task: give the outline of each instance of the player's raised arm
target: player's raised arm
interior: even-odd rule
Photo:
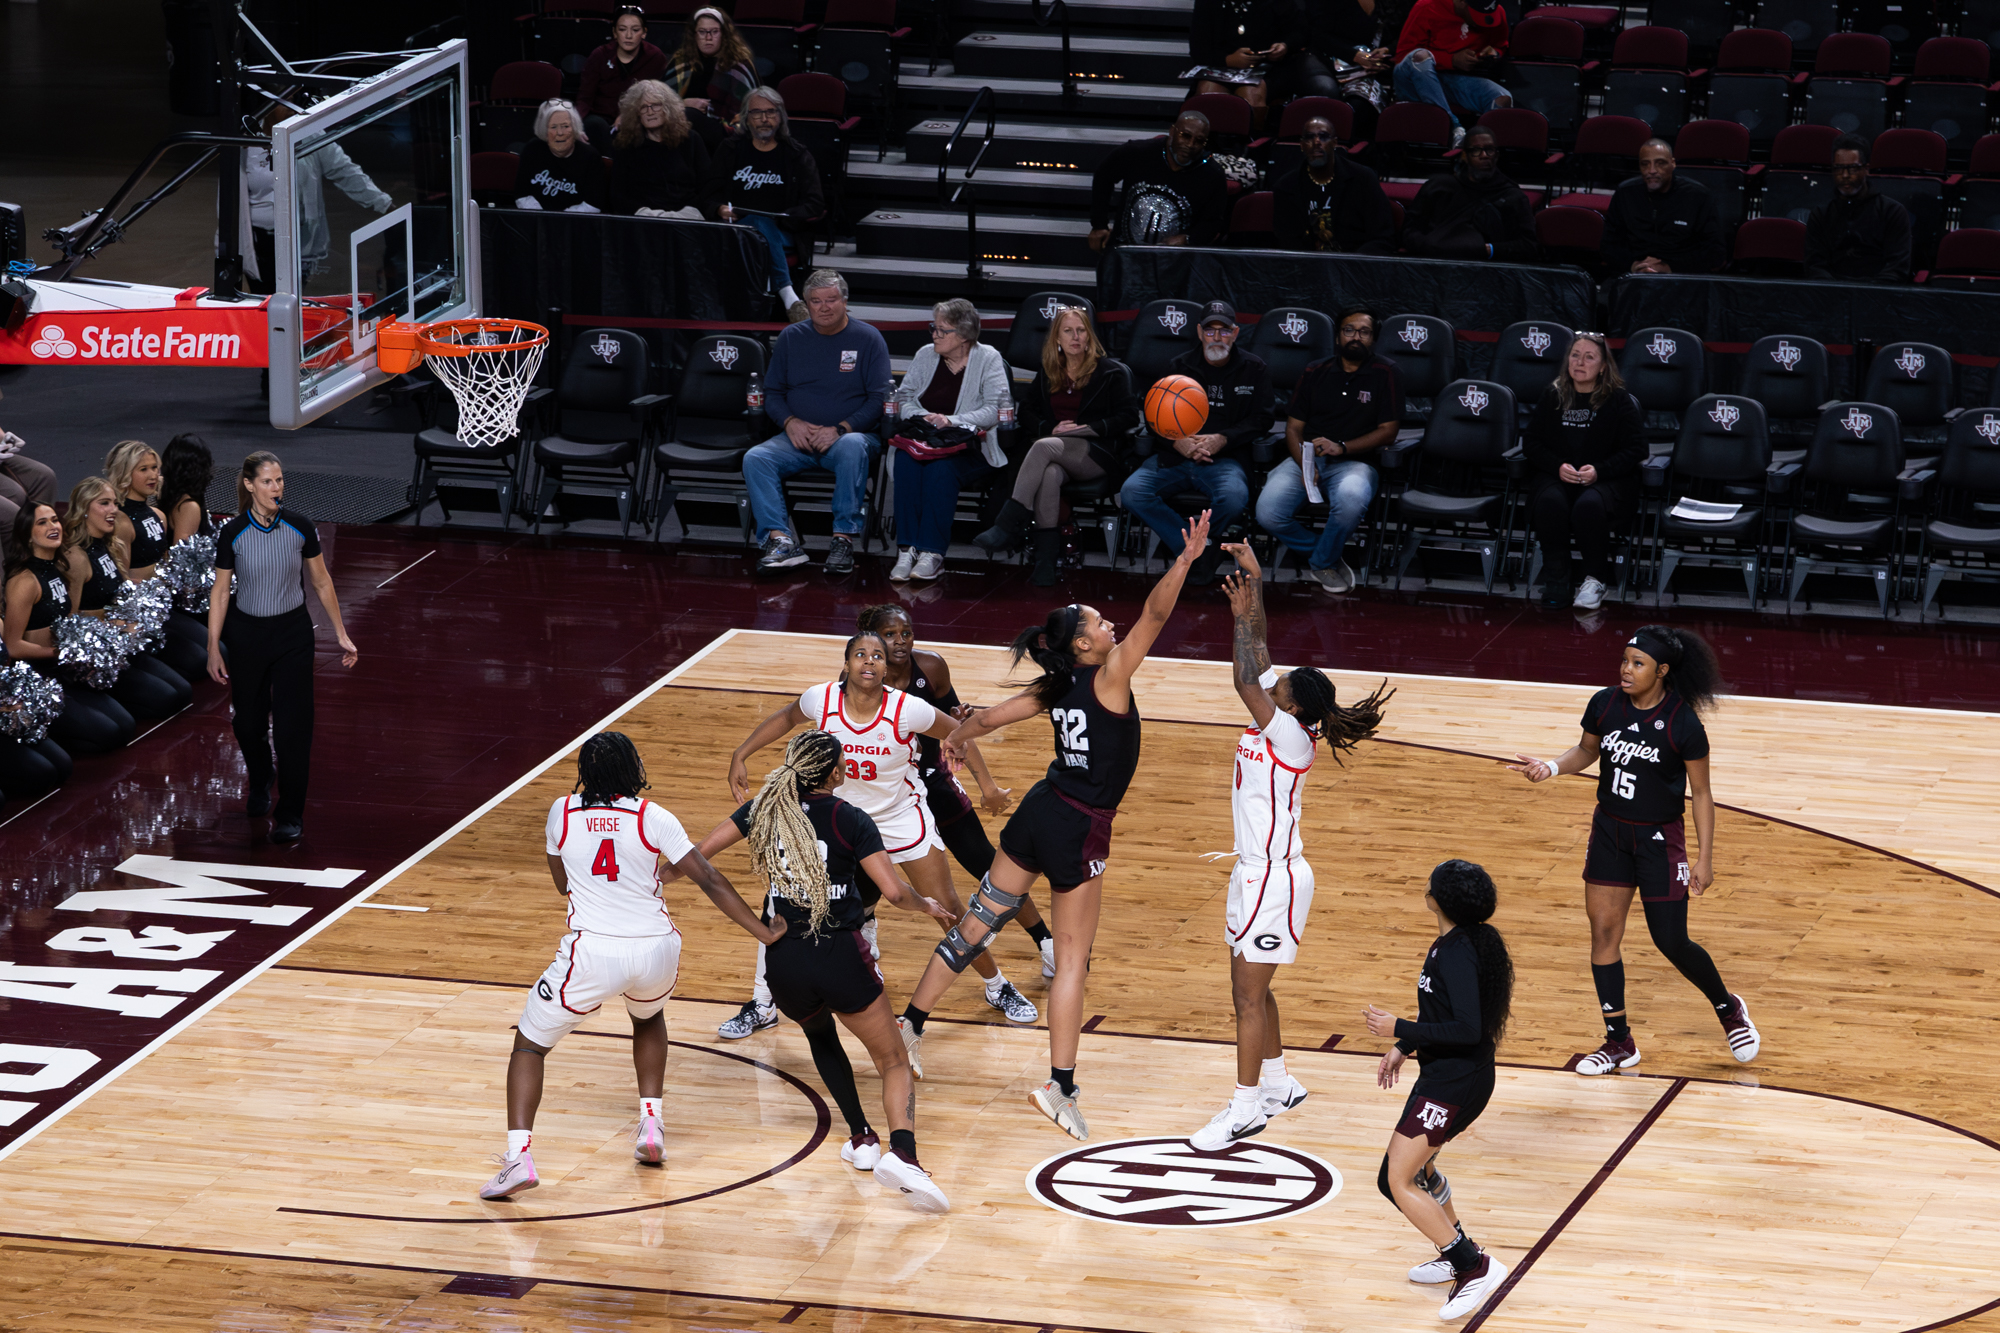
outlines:
[[[1224,578],[1223,585],[1234,615],[1234,687],[1260,729],[1268,725],[1278,708],[1262,679],[1273,669],[1267,643],[1267,625],[1261,597],[1261,567],[1247,543],[1229,543],[1223,547],[1235,558],[1239,571]]]
[[[1011,724],[1037,716],[1042,712],[1042,705],[1034,693],[1022,693],[990,708],[978,710],[962,722],[943,739],[943,752],[953,764],[963,764],[966,744],[994,733]]]
[[[1150,594],[1139,617],[1122,640],[1111,649],[1099,677],[1100,696],[1108,707],[1119,708],[1122,704],[1107,691],[1127,685],[1164,628],[1175,607],[1189,570],[1208,544],[1210,511],[1205,510],[1190,521],[1184,535],[1183,549]]]
[[[728,781],[733,797],[739,802],[748,800],[751,794],[747,763],[748,757],[781,738],[797,727],[810,724],[795,698],[759,722],[746,739],[733,753],[729,764]]]

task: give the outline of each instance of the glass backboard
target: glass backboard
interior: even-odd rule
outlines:
[[[375,327],[388,318],[428,322],[479,315],[480,284],[477,215],[469,195],[469,117],[465,42],[455,40],[328,99],[273,127],[276,294],[270,302],[270,420],[277,428],[296,429],[390,378],[375,365]]]

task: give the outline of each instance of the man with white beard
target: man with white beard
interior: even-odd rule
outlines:
[[[1239,331],[1233,307],[1225,301],[1209,302],[1199,325],[1200,347],[1171,361],[1167,373],[1192,378],[1207,391],[1209,410],[1203,433],[1170,440],[1147,431],[1153,454],[1126,480],[1120,496],[1125,507],[1145,521],[1168,548],[1168,560],[1178,558],[1186,519],[1167,502],[1174,495],[1200,493],[1211,512],[1211,531],[1222,535],[1249,504],[1248,478],[1238,457],[1274,423],[1274,395],[1266,362],[1236,347]],[[1197,586],[1212,583],[1224,555],[1218,541],[1195,560],[1188,579]]]

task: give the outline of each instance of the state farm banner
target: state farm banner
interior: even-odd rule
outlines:
[[[263,367],[268,364],[267,318],[262,304],[238,306],[194,306],[128,310],[49,310],[29,316],[17,330],[0,333],[0,364],[41,365],[228,366]]]

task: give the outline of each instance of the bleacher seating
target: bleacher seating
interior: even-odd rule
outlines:
[[[1823,125],[1793,125],[1781,130],[1773,144],[1758,209],[1763,218],[1787,217],[1804,224],[1809,213],[1834,197],[1834,187],[1830,169],[1833,147],[1842,131]]]
[[[1892,56],[1889,43],[1879,35],[1856,32],[1829,35],[1817,50],[1813,74],[1806,87],[1805,119],[1808,124],[1828,125],[1844,133],[1855,133],[1871,140],[1887,124]]]
[[[1936,37],[1924,42],[1916,54],[1911,78],[1904,92],[1902,126],[1930,130],[1941,136],[1954,157],[1962,162],[1989,123],[1992,88],[1987,81],[1991,70],[1991,49],[1982,41],[1967,37]]]
[[[1739,275],[1796,278],[1804,277],[1806,229],[1803,221],[1789,217],[1768,217],[1747,220],[1738,228],[1732,246],[1730,271]]]
[[[1676,174],[1704,185],[1713,197],[1727,244],[1748,213],[1752,172],[1761,175],[1762,166],[1753,166],[1750,159],[1750,135],[1746,127],[1734,121],[1704,119],[1684,124],[1675,139]]]
[[[1642,26],[1625,28],[1616,39],[1602,107],[1607,114],[1629,116],[1649,124],[1654,134],[1671,137],[1685,120],[1689,86],[1689,40],[1685,33],[1669,27]]]
[[[1508,87],[1516,107],[1531,109],[1544,116],[1557,143],[1567,143],[1582,119],[1585,33],[1579,24],[1565,17],[1553,17],[1546,10],[1527,16],[1511,34]]]
[[[1746,29],[1731,33],[1722,40],[1707,92],[1707,115],[1711,118],[1734,121],[1746,127],[1754,147],[1768,150],[1779,132],[1790,123],[1792,40],[1781,32],[1759,29]]]

